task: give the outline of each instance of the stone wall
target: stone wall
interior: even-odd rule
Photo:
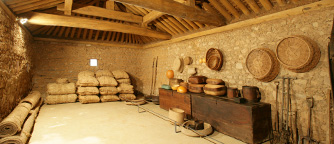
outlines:
[[[40,41],[36,41],[35,44],[33,61],[35,65],[34,69],[35,71],[33,80],[34,90],[39,90],[42,94],[42,96],[46,97],[46,85],[49,83],[54,83],[57,78],[68,78],[72,82],[76,82],[78,73],[81,71],[87,70],[96,71],[100,69],[109,70],[124,70],[129,73],[133,84],[138,91],[137,85],[142,85],[140,81],[138,81],[138,74],[141,70],[139,66],[139,62],[141,50],[136,49],[124,48],[120,48],[96,45],[84,44],[57,42]],[[90,59],[98,59],[98,67],[92,67],[88,64]]]
[[[33,40],[31,36],[25,31],[19,25],[16,21],[12,20],[6,12],[0,7],[0,108],[0,121],[9,114],[22,98],[27,95],[27,94],[31,88],[31,83],[32,73],[30,69],[32,65],[31,63],[32,51],[32,47]]]
[[[312,39],[317,43],[321,50],[321,58],[319,63],[314,69],[309,72],[297,74],[281,67],[278,77],[289,76],[298,78],[297,80],[293,80],[291,85],[292,111],[297,111],[297,124],[299,129],[306,135],[308,118],[308,109],[306,101],[306,97],[313,96],[315,100],[315,106],[313,110],[312,124],[313,128],[312,134],[315,139],[320,140],[325,143],[327,139],[329,128],[328,122],[327,97],[327,92],[330,87],[330,83],[328,71],[328,67],[327,48],[333,20],[334,10],[324,9],[324,10],[304,14],[274,21],[266,22],[260,24],[202,37],[197,38],[163,46],[153,48],[146,50],[140,63],[143,70],[138,76],[143,84],[143,92],[148,95],[150,91],[151,75],[151,67],[153,57],[158,56],[159,62],[158,61],[157,87],[163,84],[168,84],[168,80],[164,73],[171,68],[175,57],[182,57],[191,56],[194,60],[194,64],[186,67],[183,73],[175,73],[175,77],[185,80],[189,77],[186,70],[190,67],[196,67],[199,75],[203,75],[212,78],[220,78],[227,82],[227,86],[238,87],[240,90],[243,85],[249,85],[259,87],[262,94],[262,102],[272,103],[272,111],[276,110],[275,103],[275,86],[273,82],[266,83],[255,80],[246,69],[245,62],[246,57],[251,50],[258,48],[268,48],[274,51],[279,41],[284,38],[291,35],[303,35]],[[224,56],[224,65],[220,71],[212,71],[204,64],[200,64],[198,60],[205,57],[205,53],[210,48],[216,48],[220,49]],[[283,81],[277,78],[273,81]],[[280,87],[279,97],[282,96]],[[155,93],[159,94],[156,88]]]

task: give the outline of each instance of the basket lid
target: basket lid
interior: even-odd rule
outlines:
[[[264,78],[270,74],[271,73],[274,66],[274,60],[270,53],[263,48],[258,48],[260,49],[255,49],[250,52],[247,57],[246,62],[246,66],[248,70],[255,78],[260,79]]]

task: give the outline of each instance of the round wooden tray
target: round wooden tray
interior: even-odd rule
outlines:
[[[219,49],[213,48],[211,48],[207,51],[206,56],[206,63],[208,67],[212,70],[216,70],[216,71],[220,70],[223,64],[223,56],[221,52],[220,53]]]

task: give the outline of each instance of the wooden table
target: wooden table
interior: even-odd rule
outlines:
[[[185,111],[186,117],[189,119],[191,119],[192,112],[191,107],[191,97],[190,93],[184,93],[186,94],[175,92],[177,91],[169,90],[168,90],[160,88],[159,91],[159,98],[160,108],[167,110],[168,110],[171,108],[179,108]]]

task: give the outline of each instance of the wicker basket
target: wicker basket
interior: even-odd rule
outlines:
[[[279,64],[277,60],[274,52],[268,49],[264,48],[259,48],[251,51],[248,55],[246,59],[246,66],[248,70],[253,76],[256,79],[260,81],[267,82],[272,81],[278,75],[279,71]]]
[[[285,39],[281,40],[276,49],[277,58],[282,65],[289,70],[295,72],[300,73],[309,71],[315,67],[318,63],[320,59],[321,55],[320,49],[319,48],[315,42],[308,38],[304,36],[290,36],[286,38]]]
[[[208,67],[212,70],[214,70],[219,71],[221,68],[223,64],[223,56],[221,52],[220,53],[219,49],[213,48],[211,48],[207,51],[206,56],[206,63]]]

